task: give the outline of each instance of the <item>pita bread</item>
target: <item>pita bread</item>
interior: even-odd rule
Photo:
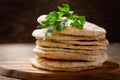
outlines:
[[[102,50],[106,50],[106,47],[104,46],[79,46],[68,44],[63,43],[59,43],[48,41],[44,40],[46,41],[41,41],[37,40],[36,44],[37,42],[37,45],[47,47],[61,48],[74,49],[80,49],[91,50],[95,50],[93,49],[100,50],[98,49]]]
[[[61,31],[58,33],[69,35],[83,36],[97,36],[101,35],[106,34],[106,30],[103,28],[89,22],[86,22],[83,29],[79,29],[75,27],[70,27],[68,26],[66,27]]]
[[[65,29],[61,31],[58,33],[70,35],[85,36],[97,36],[102,34],[106,34],[106,30],[103,28],[89,22],[85,22],[85,24],[83,28],[84,29],[79,29],[75,27],[71,27],[70,25],[64,28]],[[44,18],[48,15],[44,15],[40,16],[37,20],[39,22],[40,23],[46,19]]]
[[[64,43],[68,44],[81,45],[93,45],[98,46],[96,45],[101,46],[106,46],[110,43],[107,42],[109,41],[105,39],[104,40],[94,41],[75,41],[63,40],[65,41],[61,40],[56,40],[53,42]]]
[[[49,52],[62,52],[60,51],[68,53],[70,53],[68,52],[72,53],[70,52],[79,54],[92,55],[99,55],[101,53],[107,52],[104,50],[81,50],[77,49],[79,50],[70,49],[56,48],[50,48],[38,46],[34,47],[44,51]]]
[[[48,70],[53,71],[80,71],[94,69],[99,67],[103,64],[99,64],[95,66],[89,66],[83,67],[69,68],[66,69],[58,68],[49,67],[41,65],[41,63],[38,63],[38,62],[35,58],[31,60],[33,66],[37,68]]]
[[[69,53],[61,51],[62,52],[48,52],[40,50],[41,49],[34,48],[33,51],[36,55],[40,57],[44,57],[50,59],[64,60],[80,60],[89,61],[93,61],[101,59],[101,57],[103,57],[105,53],[101,53],[101,54],[95,56],[93,55],[88,55],[75,53],[69,52]]]
[[[108,58],[106,54],[104,54],[102,58],[98,60],[92,62],[82,61],[69,61],[59,60],[44,58],[40,57],[36,57],[36,59],[38,62],[40,64],[44,66],[55,68],[65,69],[70,68],[82,67],[91,66],[98,66],[96,65],[101,64],[105,62]]]
[[[47,37],[47,39],[58,40],[98,40],[105,39],[106,36],[104,35],[94,36],[90,37],[92,36],[77,36],[65,35],[57,33],[53,33],[53,35],[49,37]],[[42,39],[44,36],[47,30],[48,29],[37,29],[33,31],[32,36],[35,37],[37,38],[35,39]]]

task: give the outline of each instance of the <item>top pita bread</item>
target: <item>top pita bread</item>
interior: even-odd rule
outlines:
[[[104,34],[106,34],[106,30],[103,28],[89,22],[85,22],[84,28],[83,29],[79,29],[75,27],[67,26],[65,26],[64,30],[63,30],[58,33],[63,34],[70,35],[83,36],[96,36]],[[40,24],[42,21],[45,21],[45,17],[48,15],[44,15],[40,16],[37,20]]]
[[[105,28],[104,30],[103,28],[89,22],[86,22],[83,29],[79,29],[75,27],[68,27],[68,26],[64,28],[65,29],[61,31],[58,33],[69,35],[82,36],[98,36],[104,34],[106,34]]]
[[[77,36],[65,35],[58,33],[52,33],[54,34],[46,39],[59,40],[98,40],[105,39],[106,36],[105,35],[93,36]],[[36,39],[42,39],[44,36],[47,30],[48,29],[37,29],[33,31],[32,36],[36,37]]]

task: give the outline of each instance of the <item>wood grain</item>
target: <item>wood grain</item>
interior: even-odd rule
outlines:
[[[78,80],[82,79],[87,80],[109,80],[113,79],[118,80],[120,79],[120,68],[117,68],[120,66],[117,63],[109,61],[107,62],[101,67],[97,69],[87,71],[77,72],[54,72],[42,70],[35,68],[30,64],[30,59],[35,56],[34,55],[32,52],[32,50],[35,45],[31,44],[2,44],[4,45],[0,45],[0,63],[0,74],[4,75],[5,76],[17,78],[31,80],[60,80],[58,79],[63,80]],[[120,61],[118,54],[117,57],[113,56],[117,53],[111,53],[116,51],[113,51],[117,49],[118,46],[118,51],[120,45],[112,44],[109,46],[109,50],[110,54],[108,55],[111,55],[110,58],[119,63]]]

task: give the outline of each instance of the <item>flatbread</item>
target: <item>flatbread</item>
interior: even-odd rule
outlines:
[[[98,49],[102,50],[106,50],[106,47],[104,46],[79,46],[68,44],[62,43],[58,43],[45,40],[46,41],[41,41],[37,40],[36,44],[37,42],[37,45],[41,46],[48,47],[60,48],[73,49],[80,49],[91,50],[95,50],[93,49],[100,50]]]
[[[44,66],[56,68],[60,68],[64,69],[69,68],[84,67],[89,66],[96,66],[96,65],[104,63],[107,59],[107,58],[106,54],[104,57],[99,60],[93,61],[94,62],[89,62],[77,61],[79,62],[75,61],[70,61],[72,62],[68,61],[66,61],[62,60],[64,61],[55,60],[44,58],[40,58],[40,57],[36,59],[39,61],[37,62],[43,65]]]
[[[84,29],[79,29],[75,27],[70,27],[68,26],[66,27],[61,31],[58,33],[69,35],[83,36],[97,36],[101,35],[106,34],[106,30],[103,28],[89,22],[85,22],[85,24],[83,28]]]
[[[105,62],[108,58],[106,54],[100,59],[92,62],[82,61],[70,61],[58,60],[50,59],[38,57],[36,57],[36,59],[38,62],[40,64],[47,67],[58,68],[62,69],[73,68],[81,67],[92,66],[96,66]]]
[[[61,31],[58,33],[70,35],[85,36],[96,36],[104,34],[106,34],[106,30],[105,29],[94,24],[89,22],[85,22],[85,24],[83,28],[84,29],[79,29],[75,27],[71,27],[70,25],[66,27],[65,25],[65,28]],[[39,22],[40,23],[46,19],[44,18],[48,15],[44,15],[40,16],[37,20]]]
[[[65,69],[57,68],[49,67],[41,65],[41,63],[38,63],[38,62],[34,57],[31,61],[32,65],[37,68],[46,70],[55,71],[80,71],[93,69],[97,68],[103,65],[101,64],[99,64],[95,66],[89,66],[83,67],[69,68]]]
[[[86,41],[88,40],[84,41],[75,41],[63,40],[65,41],[61,40],[54,40],[54,42],[63,43],[69,44],[80,45],[93,45],[98,46],[96,45],[101,46],[107,46],[109,43],[107,39],[103,39],[105,40],[93,41]]]
[[[52,36],[48,37],[47,38],[47,39],[58,40],[71,40],[69,41],[74,40],[98,40],[105,39],[106,36],[103,34],[104,35],[94,36],[90,37],[92,36],[76,36],[66,35],[60,34],[56,32],[57,33],[53,33]],[[42,39],[44,36],[47,30],[48,29],[37,29],[33,31],[32,36],[35,37],[37,38],[35,39]]]
[[[49,52],[62,52],[60,51],[68,53],[70,52],[79,54],[92,55],[99,55],[101,53],[107,52],[104,50],[83,50],[79,49],[77,50],[71,49],[57,48],[50,48],[38,46],[34,47],[44,51]]]
[[[78,60],[89,61],[93,61],[101,59],[105,54],[105,52],[103,53],[98,54],[100,55],[97,55],[93,56],[95,55],[90,55],[80,54],[69,52],[69,53],[61,51],[62,52],[48,52],[41,50],[37,48],[34,48],[33,51],[36,55],[40,57],[44,57],[50,59],[64,60],[71,60],[69,61],[74,60]]]

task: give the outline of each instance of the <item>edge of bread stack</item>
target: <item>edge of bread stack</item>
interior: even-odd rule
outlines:
[[[45,39],[44,41],[42,40],[47,30],[48,29],[37,29],[33,31],[32,35],[37,39],[36,41],[36,45],[33,51],[35,53],[36,57],[32,59],[32,65],[38,68],[47,70],[56,71],[79,71],[93,69],[100,67],[108,58],[107,54],[106,53],[107,46],[109,43],[107,39],[106,38],[106,31],[105,29],[91,23],[87,22],[86,22],[83,29],[78,29],[74,27],[66,26],[65,26],[64,30],[63,30],[59,32],[53,31],[53,35]]]

